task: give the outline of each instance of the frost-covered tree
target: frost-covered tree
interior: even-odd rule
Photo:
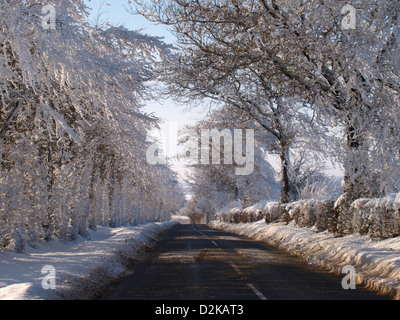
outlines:
[[[317,117],[326,125],[340,130],[336,152],[345,170],[344,192],[348,194],[350,200],[364,196],[369,196],[395,189],[399,181],[398,99],[399,87],[398,49],[399,34],[398,23],[399,9],[397,0],[373,1],[352,1],[351,8],[342,1],[294,0],[238,0],[196,1],[169,0],[161,2],[154,1],[138,10],[148,18],[171,26],[177,37],[182,49],[180,67],[183,71],[174,83],[177,87],[174,92],[185,94],[189,91],[209,97],[214,96],[239,98],[242,106],[254,108],[270,104],[275,109],[274,99],[291,97],[319,112]],[[256,101],[254,91],[268,93]]]
[[[150,146],[146,139],[147,131],[153,128],[158,120],[142,111],[143,102],[151,96],[150,82],[157,79],[153,69],[170,55],[170,48],[159,39],[120,27],[94,28],[86,22],[88,9],[81,0],[51,1],[0,1],[0,96],[2,107],[0,111],[0,250],[11,247],[23,252],[26,245],[41,239],[49,240],[58,237],[71,240],[79,235],[88,236],[89,230],[99,224],[108,226],[166,219],[170,211],[175,211],[181,200],[181,193],[175,175],[169,167],[153,168],[146,162],[146,149]],[[47,13],[43,8],[51,8],[55,15],[54,24],[46,25]]]
[[[265,142],[271,138],[265,135],[265,131],[256,126],[254,122],[248,120],[237,112],[232,114],[227,107],[213,112],[203,120],[198,122],[195,126],[188,127],[180,133],[183,143],[182,153],[193,148],[209,148],[210,162],[201,161],[193,164],[189,163],[191,168],[189,176],[189,180],[194,200],[197,204],[198,208],[211,215],[231,202],[240,202],[244,207],[263,201],[277,201],[280,196],[280,184],[276,180],[276,172],[267,160]],[[255,131],[254,170],[249,175],[238,175],[236,169],[238,165],[235,160],[234,151],[236,145],[250,143],[242,136],[243,141],[236,141],[233,130],[245,130],[251,129]],[[204,139],[199,142],[185,139],[188,134],[198,133],[199,138],[204,130],[214,130],[220,133],[220,141],[210,140],[208,144],[204,145]],[[213,163],[212,158],[213,151],[219,152],[220,164]],[[186,144],[197,144],[191,147]],[[231,133],[225,136],[224,132]]]
[[[266,59],[259,56],[264,49],[261,45],[262,38],[268,36],[258,26],[264,15],[263,8],[255,1],[246,1],[240,4],[234,1],[202,2],[197,3],[177,1],[155,2],[153,7],[148,7],[144,14],[151,19],[172,25],[181,46],[178,63],[170,65],[169,73],[165,77],[170,86],[170,93],[190,102],[205,99],[219,105],[223,104],[229,108],[245,115],[249,120],[254,122],[270,136],[270,146],[279,157],[281,166],[281,179],[282,191],[281,202],[286,203],[290,201],[292,187],[290,179],[291,165],[291,149],[298,135],[306,132],[310,135],[315,134],[315,125],[312,118],[313,112],[311,103],[303,98],[302,92],[293,86],[287,86],[285,75],[271,69]],[[314,150],[322,150],[321,145],[313,144]]]

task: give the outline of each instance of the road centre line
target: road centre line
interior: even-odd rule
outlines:
[[[258,297],[261,300],[269,300],[250,282],[246,284]],[[247,278],[236,264],[231,261],[229,261],[229,262],[232,267],[237,273],[238,275],[242,277],[243,280],[248,280]],[[192,226],[193,230],[205,237],[208,238],[210,238],[202,232],[198,230],[197,231],[193,225]],[[217,247],[218,247],[218,244],[214,241],[212,240],[211,242]]]
[[[253,284],[249,283],[246,285],[258,296],[260,300],[268,300]]]
[[[247,286],[258,296],[260,300],[268,300],[253,284],[249,282],[248,284],[247,282]],[[237,265],[230,261],[230,263],[233,268],[238,274],[240,276],[245,280],[248,280]]]

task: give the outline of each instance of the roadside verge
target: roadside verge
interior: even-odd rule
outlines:
[[[250,223],[235,224],[213,221],[208,224],[212,228],[246,236],[250,238],[267,244],[298,256],[311,264],[340,275],[344,266],[351,266],[355,268],[357,285],[361,285],[380,294],[389,295],[400,301],[400,237],[379,241],[373,241],[367,236],[352,235],[344,237],[335,237],[327,232],[317,233],[311,228],[301,228],[281,223],[266,224],[262,221]]]
[[[73,242],[67,243],[57,240],[47,243],[38,243],[34,248],[30,247],[25,253],[4,252],[0,257],[0,300],[86,300],[98,298],[112,283],[123,277],[134,263],[144,258],[160,235],[179,223],[172,221],[170,222],[150,223],[145,225],[114,228],[99,227],[96,231],[91,231],[91,240],[79,238]]]

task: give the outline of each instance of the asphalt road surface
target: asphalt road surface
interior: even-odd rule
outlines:
[[[355,290],[343,290],[342,285],[342,277],[333,275],[309,265],[298,258],[244,237],[212,229],[204,225],[178,225],[165,234],[144,262],[136,264],[128,275],[112,288],[102,299],[107,300],[371,300],[384,298],[357,286]]]

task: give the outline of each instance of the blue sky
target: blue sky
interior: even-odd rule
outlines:
[[[117,25],[122,25],[129,29],[133,30],[144,29],[143,32],[154,36],[164,37],[165,42],[169,43],[173,43],[175,40],[174,36],[169,32],[165,26],[153,24],[140,15],[133,15],[128,11],[130,7],[129,0],[85,0],[86,5],[93,9],[92,12],[91,20],[94,21],[100,12],[100,19],[104,21],[108,21],[112,24]],[[134,8],[135,5],[132,2],[131,6]]]

